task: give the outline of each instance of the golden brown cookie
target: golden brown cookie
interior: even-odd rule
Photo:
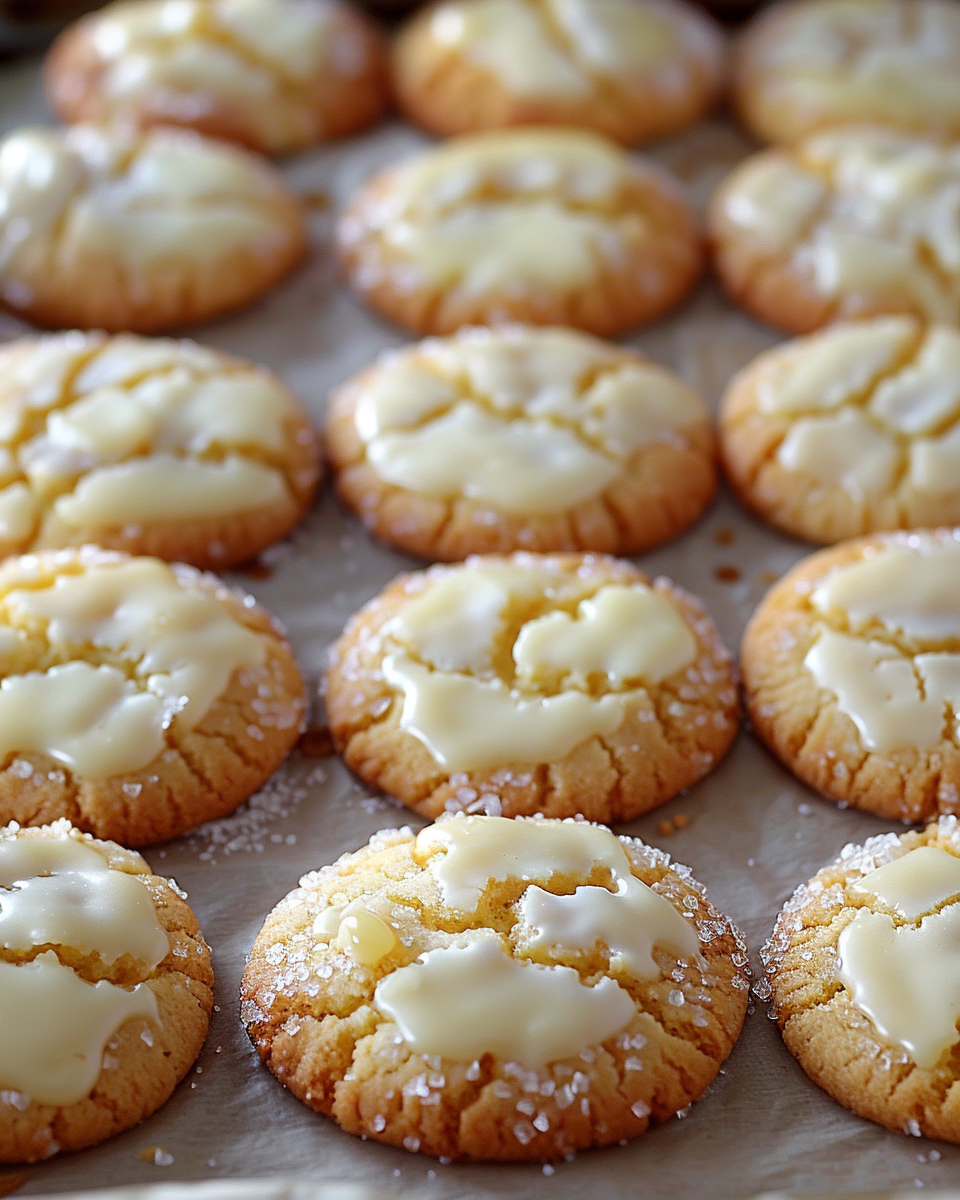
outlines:
[[[248,305],[289,273],[305,253],[306,235],[300,206],[269,164],[239,148],[183,130],[161,128],[141,133],[79,124],[66,130],[28,128],[9,134],[0,145],[0,300],[16,313],[41,326],[149,333],[198,323]]]
[[[661,804],[711,771],[733,741],[739,724],[734,669],[713,624],[698,602],[662,578],[652,583],[629,563],[601,555],[475,557],[462,564],[399,577],[350,621],[331,655],[326,698],[333,744],[356,773],[428,817],[459,810],[558,817],[579,814],[611,824],[632,819]]]
[[[164,1104],[196,1058],[206,1036],[213,997],[210,953],[193,913],[173,881],[156,877],[142,857],[109,841],[97,841],[62,820],[33,830],[10,824],[0,834],[0,1163],[32,1162],[95,1144],[136,1124]]]
[[[91,542],[117,550],[221,569],[245,562],[290,531],[310,505],[320,475],[318,439],[306,415],[275,374],[192,342],[87,333],[67,333],[9,343],[0,350],[0,555]]]
[[[84,547],[9,559],[0,568],[0,820],[35,826],[62,817],[95,834],[132,846],[167,840],[202,822],[231,812],[269,777],[295,744],[305,707],[302,681],[280,626],[250,598],[191,568]]]
[[[770,142],[794,141],[826,128],[855,123],[870,123],[892,129],[947,138],[960,136],[960,10],[954,0],[788,0],[767,7],[753,20],[736,44],[733,79],[734,99],[741,118],[756,136]]]
[[[960,1071],[957,1022],[960,1017],[960,835],[956,817],[948,816],[920,831],[875,836],[861,846],[850,845],[788,900],[762,953],[772,988],[773,1008],[787,1045],[811,1079],[839,1102],[859,1115],[903,1133],[960,1142]]]
[[[704,12],[679,0],[460,0],[441,0],[415,15],[401,31],[394,48],[394,83],[401,107],[409,117],[432,132],[445,136],[517,125],[553,124],[588,128],[631,146],[678,131],[702,116],[715,102],[723,80],[725,51],[723,33]]]
[[[822,543],[880,530],[960,524],[960,332],[949,326],[928,326],[912,317],[882,317],[833,327],[765,352],[731,381],[721,408],[721,443],[725,470],[736,492],[755,512],[789,534]]]
[[[714,435],[707,410],[697,394],[671,372],[634,353],[570,330],[504,325],[495,329],[466,329],[448,340],[430,339],[382,358],[334,392],[327,414],[326,443],[342,498],[380,539],[426,558],[457,561],[475,553],[574,550],[629,554],[647,550],[678,534],[700,516],[716,490]]]
[[[791,148],[774,149],[751,156],[724,181],[711,202],[710,225],[717,271],[732,297],[759,318],[793,333],[807,333],[835,319],[905,313],[934,323],[957,324],[960,319],[960,229],[952,209],[960,182],[960,148],[881,129],[847,128],[812,137]]]
[[[635,1136],[678,1112],[701,1095],[731,1050],[742,1025],[747,999],[746,951],[738,930],[709,903],[700,884],[662,852],[586,822],[458,816],[421,830],[381,831],[365,847],[310,875],[271,912],[254,945],[242,986],[242,1014],[252,1041],[272,1072],[298,1098],[356,1135],[450,1159],[547,1160]]]
[[[960,532],[948,530],[880,534],[848,542],[805,558],[770,591],[746,628],[741,653],[746,703],[755,731],[794,773],[829,798],[889,818],[917,821],[960,810]]]
[[[600,335],[614,335],[662,315],[686,297],[701,271],[701,248],[694,217],[676,182],[652,161],[629,157],[609,141],[582,131],[540,129],[476,135],[453,140],[377,174],[355,197],[338,224],[339,251],[348,279],[371,306],[400,325],[419,333],[446,334],[464,325],[522,321],[542,325],[568,325]]]
[[[208,135],[237,142],[267,154],[284,154],[327,139],[359,131],[380,116],[387,102],[387,68],[384,42],[376,26],[356,9],[334,0],[120,0],[70,26],[53,45],[46,63],[46,89],[50,105],[64,121],[123,122],[142,128],[158,125],[186,126]]]

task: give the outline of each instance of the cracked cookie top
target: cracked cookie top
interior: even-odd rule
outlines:
[[[334,650],[327,682],[327,705],[334,742],[354,770],[425,814],[435,816],[446,809],[560,815],[579,813],[607,820],[625,820],[659,804],[711,770],[737,731],[737,704],[731,665],[714,627],[697,603],[663,579],[652,583],[629,564],[600,556],[520,556],[475,558],[458,567],[439,567],[397,580],[352,620]]]
[[[14,823],[0,833],[0,1162],[34,1161],[65,1149],[78,1149],[135,1124],[162,1104],[195,1058],[205,1037],[212,998],[209,950],[174,885],[155,877],[140,855],[80,833],[65,820],[24,831]]]
[[[707,900],[700,885],[661,852],[583,821],[521,820],[459,814],[420,831],[383,831],[368,846],[309,876],[274,909],[257,938],[243,982],[243,1015],[251,1038],[270,1068],[299,1098],[353,1132],[413,1150],[456,1158],[547,1159],[636,1135],[699,1096],[733,1046],[746,1009],[746,953],[738,931]]]
[[[956,1086],[960,971],[960,837],[955,816],[946,816],[923,831],[875,836],[861,846],[846,846],[839,857],[796,891],[785,907],[763,952],[774,1010],[788,1046],[810,1077],[840,1102],[861,1115],[906,1133],[960,1142],[960,1121],[950,1098]]]
[[[0,569],[0,813],[30,825],[62,814],[98,833],[110,831],[129,845],[159,840],[233,808],[279,764],[296,736],[302,712],[302,685],[282,636],[252,600],[232,593],[212,577],[150,558],[130,558],[90,547],[8,559]]]
[[[635,554],[673,536],[698,516],[714,491],[713,438],[707,411],[699,397],[672,372],[623,349],[569,330],[508,326],[495,329],[468,329],[446,340],[431,339],[387,356],[343,386],[332,399],[327,418],[327,443],[342,495],[380,537],[427,557],[457,559],[488,550],[589,550]]]
[[[909,317],[891,317],[841,325],[764,353],[731,382],[721,410],[723,459],[737,491],[759,513],[789,533],[824,543],[888,528],[932,527],[960,523],[960,332],[949,326],[929,326]]]
[[[761,318],[793,332],[805,333],[835,318],[906,312],[929,321],[955,325],[960,319],[960,227],[956,199],[960,185],[960,147],[886,130],[852,127],[811,137],[793,147],[766,151],[747,159],[725,180],[712,201],[711,223],[720,275],[734,297]]]
[[[338,243],[349,280],[373,306],[407,328],[424,333],[447,334],[462,326],[511,320],[572,326],[603,335],[619,332],[666,312],[690,289],[700,269],[700,249],[693,216],[675,181],[652,161],[632,158],[606,140],[581,130],[543,129],[480,134],[454,139],[378,174],[357,194],[338,224]]]
[[[144,551],[203,567],[226,566],[245,561],[289,529],[312,497],[319,469],[316,438],[304,413],[274,375],[193,343],[96,334],[71,333],[9,344],[0,350],[0,556],[45,547],[91,542],[135,553]]]
[[[677,131],[701,115],[712,104],[720,88],[724,62],[723,36],[708,16],[678,0],[605,0],[601,4],[576,0],[442,0],[414,17],[400,33],[395,49],[395,79],[400,102],[413,119],[442,135],[537,123],[581,125],[630,145]]]
[[[735,49],[734,94],[741,117],[756,135],[768,142],[792,141],[830,126],[861,122],[937,136],[956,137],[960,132],[960,12],[951,0],[795,0],[769,7],[750,24]]]
[[[126,128],[106,129],[83,123],[64,130],[34,128],[14,131],[0,143],[0,296],[9,307],[42,325],[147,332],[202,321],[250,302],[290,270],[303,253],[305,237],[300,209],[279,175],[266,163],[241,149],[169,127],[140,133]]]
[[[234,140],[267,154],[287,153],[327,138],[357,131],[381,114],[387,99],[385,53],[377,29],[358,12],[334,0],[121,0],[76,23],[55,43],[46,63],[48,96],[55,111],[68,122],[118,120],[146,127],[159,124],[189,126],[207,134]]]
[[[952,530],[878,536],[847,543],[804,560],[768,594],[745,633],[742,658],[747,701],[758,731],[797,773],[828,796],[880,814],[914,820],[957,810],[960,779],[960,545]]]

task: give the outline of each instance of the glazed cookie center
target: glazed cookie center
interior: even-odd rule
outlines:
[[[797,11],[774,44],[767,44],[755,62],[762,73],[762,86],[778,103],[795,105],[798,111],[840,119],[880,119],[886,116],[897,122],[936,122],[937,113],[960,114],[960,25],[953,4],[891,1],[855,6],[840,0],[837,4],[812,6],[805,12]]]
[[[726,218],[760,243],[769,254],[785,258],[809,277],[816,290],[826,297],[884,294],[898,288],[927,319],[953,324],[960,313],[960,224],[957,217],[957,200],[960,195],[960,149],[890,134],[862,131],[827,134],[806,141],[793,153],[766,154],[744,170],[724,198]]]
[[[955,330],[938,326],[925,333],[908,318],[891,318],[826,332],[805,344],[803,350],[780,362],[757,384],[758,411],[771,417],[787,416],[793,421],[776,451],[776,459],[786,469],[800,471],[823,483],[838,484],[856,499],[877,500],[901,485],[931,496],[954,494],[960,474],[960,337]]]
[[[281,502],[290,495],[283,473],[273,465],[285,445],[283,418],[290,408],[283,394],[263,375],[228,367],[216,355],[188,343],[154,342],[124,336],[105,343],[95,337],[75,334],[42,341],[15,359],[0,388],[0,538],[24,544],[35,535],[48,507],[54,519],[73,529],[122,527],[146,522],[216,518]]]
[[[666,899],[634,877],[622,846],[608,830],[579,822],[516,822],[502,818],[459,816],[429,827],[418,835],[414,857],[425,860],[445,902],[476,918],[491,883],[513,880],[530,881],[517,903],[517,948],[522,955],[538,950],[577,958],[595,953],[599,944],[607,946],[611,968],[645,981],[661,977],[651,952],[656,945],[680,959],[699,959],[699,940],[693,928]],[[377,986],[374,1004],[396,1022],[405,1040],[418,1052],[440,1054],[458,1061],[477,1060],[490,1053],[537,1068],[611,1037],[634,1017],[638,1007],[625,988],[608,976],[586,985],[574,967],[514,958],[492,929],[474,930],[466,943],[430,950],[413,963],[386,975]],[[547,889],[553,876],[583,878],[604,867],[614,891],[600,885],[580,885],[572,894],[557,895]]]
[[[582,0],[545,0],[541,3],[512,3],[507,0],[466,0],[442,5],[434,12],[430,24],[431,37],[440,47],[455,51],[498,76],[512,93],[521,96],[578,99],[594,91],[596,77],[624,76],[632,71],[656,68],[666,59],[671,62],[680,48],[676,29],[664,13],[639,3],[630,4],[617,0],[590,6]]]
[[[413,359],[404,358],[384,368],[359,396],[355,416],[356,429],[365,443],[367,459],[383,480],[426,495],[448,498],[462,495],[500,511],[526,515],[560,512],[603,492],[636,453],[657,440],[684,443],[683,431],[705,419],[698,397],[653,364],[626,363],[572,335],[527,333],[523,340],[478,335],[424,350]]]
[[[440,149],[400,171],[395,180],[395,193],[371,218],[389,254],[406,265],[413,281],[433,287],[453,287],[470,296],[499,290],[509,297],[540,289],[572,290],[593,279],[604,263],[613,263],[627,238],[646,240],[653,234],[641,213],[624,205],[621,195],[628,173],[615,151],[586,137],[537,135],[471,139],[470,145]]]
[[[141,982],[129,990],[102,979],[93,984],[58,959],[57,947],[96,956],[109,966],[123,956],[132,956],[142,974],[152,972],[170,951],[168,938],[158,921],[150,894],[135,876],[112,870],[103,856],[82,841],[66,836],[33,839],[9,837],[0,842],[0,947],[7,952],[33,953],[40,947],[50,947],[27,961],[0,961],[0,1085],[42,1104],[67,1105],[88,1097],[99,1074],[107,1043],[125,1021],[136,1017],[159,1024],[156,996]]]
[[[219,599],[184,585],[169,567],[153,559],[139,559],[93,567],[81,574],[62,574],[45,587],[21,575],[22,588],[9,586],[0,603],[4,624],[0,631],[0,659],[6,659],[6,676],[0,685],[0,753],[37,751],[49,754],[86,778],[98,779],[143,768],[165,748],[168,728],[182,732],[195,728],[222,693],[236,669],[261,667],[266,654],[262,640],[235,620]]]
[[[25,264],[38,237],[118,260],[133,272],[185,257],[205,264],[238,247],[260,246],[265,253],[276,243],[277,231],[267,184],[244,157],[218,144],[162,130],[128,143],[92,126],[74,126],[69,132],[29,130],[10,135],[0,148],[0,275],[15,275],[20,265]]]
[[[851,887],[853,891],[876,900],[897,915],[861,908],[839,937],[840,978],[858,1006],[870,1017],[881,1034],[905,1048],[920,1068],[934,1068],[942,1055],[958,1041],[957,1021],[960,1016],[960,872],[960,860],[942,849],[926,846],[913,850],[868,874]]]
[[[624,720],[624,700],[691,664],[697,656],[697,641],[675,608],[660,593],[641,583],[594,586],[533,567],[466,567],[442,577],[404,607],[383,631],[390,650],[383,662],[384,679],[404,697],[399,726],[423,742],[437,761],[450,770],[468,770],[511,762],[552,761],[592,735],[611,735]]]
[[[835,570],[813,594],[812,605],[818,616],[816,639],[803,662],[819,685],[834,694],[838,708],[854,721],[867,748],[886,754],[905,748],[930,749],[943,739],[956,740],[960,697],[960,546],[953,542],[931,542],[926,545],[895,545],[855,564]]]

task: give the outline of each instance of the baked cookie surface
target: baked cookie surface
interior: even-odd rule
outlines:
[[[928,326],[910,317],[887,317],[836,326],[762,354],[731,381],[721,408],[721,443],[725,470],[736,491],[751,508],[785,532],[817,542],[832,542],[879,530],[960,524],[960,332],[948,326]]]
[[[125,122],[144,128],[156,125],[184,126],[270,154],[285,154],[320,141],[358,131],[381,115],[387,99],[386,51],[375,25],[355,9],[331,0],[120,0],[77,22],[62,34],[51,50],[46,63],[47,94],[52,107],[64,121]]]
[[[90,328],[147,333],[201,322],[249,304],[290,272],[305,252],[306,236],[299,204],[270,165],[239,148],[185,131],[165,128],[139,133],[79,124],[65,130],[35,128],[11,132],[0,145],[0,299],[15,312],[38,325],[57,328]]]
[[[848,128],[814,136],[790,148],[777,148],[750,157],[723,182],[711,202],[710,224],[717,270],[730,295],[758,318],[791,332],[806,333],[834,319],[894,313],[910,314],[929,321],[956,325],[960,319],[960,222],[953,201],[960,183],[960,147],[880,129]]]
[[[394,80],[400,106],[414,121],[443,136],[516,125],[549,124],[586,127],[630,146],[680,130],[705,113],[716,99],[723,79],[724,43],[720,29],[701,11],[677,0],[573,0],[443,0],[417,14],[401,31],[394,49]]]
[[[957,724],[960,706],[960,542],[951,529],[877,535],[840,544],[803,560],[768,593],[748,625],[740,652],[746,702],[755,731],[798,777],[831,799],[889,818],[917,821],[960,810],[960,749]]]
[[[509,131],[458,138],[379,173],[357,194],[339,222],[337,234],[341,259],[350,282],[374,309],[416,333],[446,334],[464,325],[523,321],[540,325],[567,325],[608,336],[651,320],[672,308],[689,292],[701,270],[701,249],[693,215],[674,179],[651,161],[630,157],[606,140],[583,131],[542,129]]]
[[[663,579],[652,583],[629,563],[602,556],[520,554],[507,558],[491,556],[398,578],[351,620],[332,652],[325,695],[333,744],[354,772],[428,817],[462,809],[516,815],[583,816],[608,823],[629,820],[662,803],[709,772],[731,744],[739,724],[734,669],[714,627],[699,603]]]
[[[960,1069],[957,1058],[960,962],[957,949],[960,924],[960,835],[956,817],[947,816],[921,831],[875,836],[861,846],[850,845],[789,899],[762,954],[772,988],[774,1009],[786,1043],[808,1075],[833,1098],[860,1115],[902,1133],[960,1142]]]
[[[942,137],[960,137],[960,11],[953,0],[790,0],[768,7],[756,17],[736,44],[733,79],[734,101],[741,117],[755,135],[770,142],[793,141],[828,127],[854,123],[872,123],[889,128]]]
[[[475,553],[574,550],[627,554],[649,549],[681,532],[699,516],[715,492],[714,437],[705,404],[678,376],[634,353],[569,330],[503,326],[495,329],[468,329],[449,339],[431,339],[385,357],[336,391],[327,410],[325,446],[336,472],[339,494],[379,538],[427,558],[457,561]]]
[[[271,913],[256,940],[242,984],[242,1014],[251,1039],[273,1074],[300,1099],[350,1132],[415,1151],[458,1159],[546,1160],[631,1137],[676,1113],[702,1093],[736,1042],[747,1006],[746,951],[737,929],[709,903],[701,886],[660,851],[588,823],[458,816],[421,830],[382,831],[364,848],[306,877]]]
[[[0,1162],[35,1162],[62,1151],[82,1149],[131,1127],[161,1107],[196,1058],[206,1037],[213,998],[210,953],[193,913],[172,881],[158,878],[140,856],[109,841],[97,841],[62,822],[23,830],[14,823],[0,830],[0,1086]]]
[[[276,622],[250,598],[188,567],[86,547],[7,559],[0,569],[0,819],[35,826],[63,816],[92,833],[134,846],[166,840],[204,821],[229,813],[261,785],[289,753],[298,735],[304,708],[303,684],[289,648]]]
[[[0,557],[35,549],[91,543],[136,554],[148,554],[205,568],[222,568],[251,559],[263,548],[286,534],[310,504],[319,476],[317,438],[304,412],[278,379],[268,372],[192,342],[74,333],[11,342],[0,349]]]

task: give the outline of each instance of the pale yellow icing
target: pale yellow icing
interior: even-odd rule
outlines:
[[[552,696],[527,698],[514,692],[499,679],[485,680],[444,672],[433,672],[401,653],[385,656],[382,668],[385,681],[404,696],[399,726],[422,742],[437,762],[451,771],[466,771],[510,763],[549,762],[563,757],[583,741],[595,735],[610,736],[623,723],[624,696],[609,694],[596,698],[572,689]]]
[[[960,413],[960,332],[945,328],[934,328],[924,341],[915,360],[896,374],[880,382],[870,400],[870,411],[887,426],[908,435],[928,434],[939,428],[946,420],[955,420]]]
[[[46,752],[89,778],[101,778],[142,768],[161,752],[165,744],[164,730],[173,722],[186,731],[200,722],[239,668],[261,666],[266,653],[261,639],[236,621],[221,601],[180,581],[169,566],[151,558],[102,564],[78,574],[62,574],[48,587],[11,590],[2,603],[13,626],[43,623],[52,651],[68,660],[41,672],[9,676],[0,682],[0,745],[3,753],[31,749]],[[82,661],[83,649],[90,645],[109,651],[136,665],[132,679],[116,666]]]
[[[68,334],[43,338],[15,356],[11,378],[0,383],[0,398],[6,406],[6,428],[0,429],[0,450],[8,459],[8,477],[22,477],[0,490],[0,539],[24,543],[32,537],[45,507],[52,503],[56,517],[66,525],[91,529],[143,522],[217,518],[283,502],[290,495],[283,473],[258,458],[282,453],[286,445],[285,423],[293,411],[286,393],[265,373],[237,368],[193,343],[134,337]],[[48,410],[42,430],[21,441],[26,407]]]
[[[62,239],[65,245],[82,245],[87,253],[101,254],[135,272],[174,259],[206,264],[240,249],[260,245],[265,251],[287,235],[278,229],[274,212],[275,184],[244,157],[224,147],[169,130],[153,130],[136,143],[126,141],[121,135],[91,126],[75,126],[66,131],[26,130],[10,134],[0,146],[0,285],[17,279],[21,257],[37,237]]]
[[[582,0],[548,0],[542,8],[522,0],[454,0],[435,9],[430,22],[431,36],[441,47],[455,49],[467,58],[497,75],[511,92],[520,96],[577,98],[595,90],[594,74],[617,77],[636,72],[681,74],[688,68],[684,58],[684,41],[689,54],[713,59],[711,42],[664,6],[626,0],[602,0],[591,5]]]
[[[109,869],[106,859],[92,851],[86,857],[98,860],[95,866],[88,861],[78,866],[77,853],[85,849],[69,839],[10,839],[3,844],[9,848],[0,860],[0,868],[11,881],[10,890],[0,890],[0,945],[7,949],[26,950],[46,944],[71,947],[84,953],[97,954],[108,966],[124,955],[130,955],[152,970],[169,954],[169,940],[157,918],[153,900],[138,877]],[[31,842],[49,842],[50,848],[39,862]]]
[[[447,573],[402,607],[383,630],[390,644],[382,665],[384,680],[403,696],[399,726],[423,742],[437,761],[451,770],[470,770],[504,763],[556,761],[592,735],[609,736],[623,723],[625,692],[656,683],[693,662],[698,651],[695,638],[675,608],[662,595],[642,584],[604,586],[593,595],[580,581],[540,568],[511,565],[495,568],[468,566]],[[515,669],[516,687],[496,674],[494,652],[506,613],[515,605],[542,604],[547,597],[547,613],[533,613],[518,627],[510,651]],[[580,600],[576,615],[548,609],[566,599]],[[596,695],[584,689],[599,676],[607,692]]]
[[[103,980],[93,985],[84,982],[73,970],[60,964],[54,951],[46,951],[31,962],[17,965],[0,961],[0,1028],[7,1036],[0,1036],[0,1085],[21,1092],[37,1104],[70,1105],[88,1097],[100,1073],[107,1042],[130,1019],[159,1022],[156,996],[144,983],[128,991]]]
[[[366,455],[380,477],[393,484],[431,496],[449,498],[461,495],[515,514],[537,514],[564,511],[603,491],[620,474],[620,464],[590,447],[573,432],[546,421],[507,420],[490,414],[474,403],[463,401],[444,415],[415,431],[383,434],[368,445]]]
[[[723,210],[727,219],[773,249],[789,247],[803,236],[826,201],[828,194],[826,184],[813,173],[782,155],[765,155],[749,163],[738,172],[735,185],[724,195]]]
[[[592,986],[585,986],[573,968],[519,962],[508,956],[496,935],[487,935],[468,944],[428,951],[419,961],[389,974],[377,985],[373,1003],[397,1024],[405,1041],[414,1051],[468,1062],[488,1054],[536,1068],[563,1059],[602,1042],[624,1027],[638,1011],[632,998],[608,976]]]
[[[126,523],[217,518],[281,503],[289,495],[282,472],[236,455],[229,456],[220,463],[183,460],[168,454],[157,453],[150,457],[94,470],[85,475],[70,494],[58,498],[53,505],[56,515],[67,524],[80,528],[117,525]]]
[[[646,217],[634,208],[617,212],[617,195],[638,168],[613,145],[587,134],[566,130],[532,132],[523,130],[462,138],[416,158],[393,174],[389,203],[364,215],[407,279],[472,295],[489,291],[515,296],[546,288],[568,291],[593,278],[603,264],[619,257],[626,238],[650,236]]]
[[[528,684],[539,676],[557,673],[583,682],[595,674],[603,674],[614,687],[624,687],[631,681],[657,683],[692,663],[696,655],[696,640],[674,606],[646,585],[608,585],[580,603],[575,616],[559,610],[525,624],[520,631],[512,651],[519,679]]]
[[[911,485],[919,491],[926,491],[933,494],[944,495],[960,491],[960,423],[939,438],[919,438],[910,446],[909,479]]]
[[[422,343],[413,362],[408,353],[382,364],[357,397],[354,419],[370,464],[385,481],[428,495],[449,498],[463,495],[507,512],[526,514],[560,512],[600,493],[619,475],[626,458],[657,440],[683,444],[684,431],[706,421],[704,404],[679,378],[654,364],[624,362],[601,343],[574,331],[509,328],[491,331],[469,330],[447,340]]]
[[[960,895],[960,859],[939,847],[921,846],[868,873],[851,885],[851,891],[875,895],[887,906],[894,909],[905,919],[914,920],[939,908],[944,902]]]
[[[0,888],[8,888],[21,879],[42,876],[54,876],[64,872],[94,872],[107,870],[107,858],[88,842],[67,835],[52,837],[0,837]]]
[[[797,136],[808,124],[871,121],[879,123],[928,124],[933,129],[960,116],[960,16],[951,0],[873,0],[870,4],[845,0],[822,0],[815,4],[793,6],[781,15],[780,33],[775,42],[768,39],[761,54],[752,60],[758,104],[776,108],[788,137]]]
[[[846,614],[855,633],[875,622],[914,638],[960,637],[960,542],[944,541],[923,546],[891,545],[856,563],[836,569],[813,593],[814,606],[825,613],[835,610]]]
[[[960,653],[928,653],[909,658],[886,644],[823,629],[803,662],[819,685],[835,694],[838,707],[854,721],[866,748],[884,753],[911,748],[932,749],[947,735],[958,732],[956,715],[948,724],[947,709],[960,713]]]
[[[830,328],[806,340],[788,360],[779,362],[775,371],[758,383],[758,406],[763,413],[803,413],[822,409],[834,409],[855,400],[866,392],[875,379],[894,365],[916,336],[916,325],[907,318],[891,317]]]
[[[880,430],[857,409],[848,408],[822,417],[801,417],[794,422],[777,450],[776,460],[788,470],[802,472],[820,482],[840,485],[849,495],[871,499],[882,496],[892,488],[900,458],[899,448],[892,438]]]
[[[957,1021],[960,1016],[960,905],[953,904],[940,912],[924,917],[919,924],[896,927],[890,915],[861,910],[839,937],[840,978],[855,1002],[870,1018],[881,1035],[903,1047],[922,1070],[935,1067],[943,1054],[958,1041]]]
[[[346,905],[327,908],[320,913],[313,924],[313,932],[318,941],[328,941],[363,966],[373,966],[388,954],[399,944],[395,931],[386,920],[367,906],[368,897],[360,897]]]

